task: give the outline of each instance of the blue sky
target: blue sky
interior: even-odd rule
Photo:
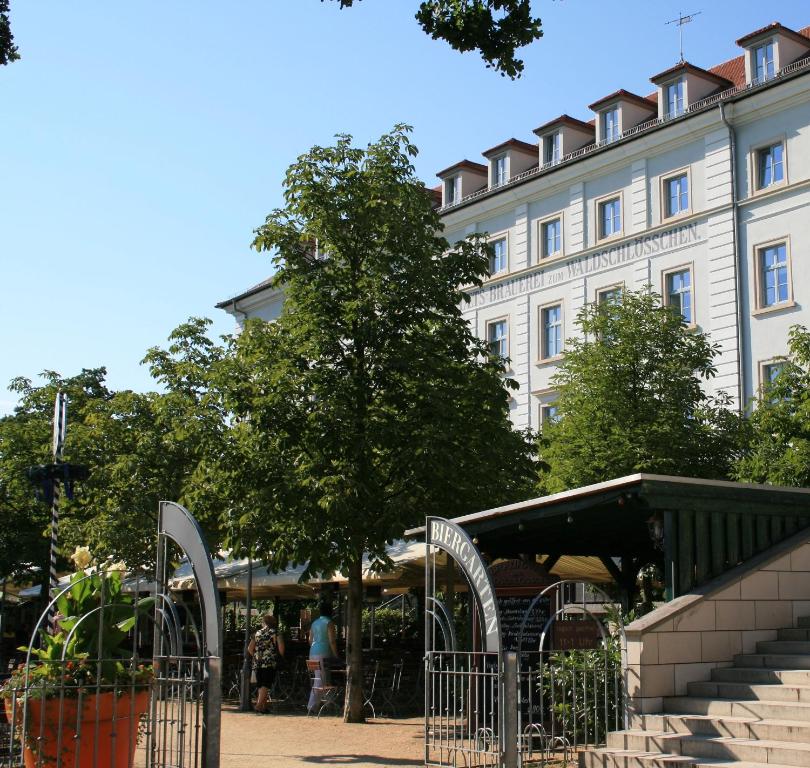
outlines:
[[[213,305],[268,276],[269,258],[250,250],[251,232],[281,200],[281,184],[287,165],[312,145],[329,143],[336,132],[348,132],[365,144],[401,121],[414,125],[418,174],[433,186],[436,171],[466,157],[480,162],[480,152],[510,137],[533,141],[532,129],[563,112],[589,120],[587,104],[621,87],[644,94],[653,90],[648,78],[678,61],[677,31],[664,23],[682,11],[703,11],[685,30],[685,58],[705,67],[739,54],[734,39],[776,19],[795,29],[810,24],[810,5],[804,0],[764,3],[703,0],[694,7],[656,1],[534,0],[533,9],[543,20],[545,37],[523,51],[526,73],[515,83],[487,69],[476,53],[461,55],[423,34],[413,18],[419,0],[363,0],[347,11],[320,0],[184,0],[131,2],[102,0],[11,0],[12,24],[23,60],[0,70],[0,413],[9,412],[14,398],[3,388],[14,375],[34,377],[45,368],[71,375],[84,367],[107,366],[110,387],[144,390],[154,386],[140,362],[148,346],[162,344],[171,330],[192,314],[212,317],[214,334],[230,332],[233,323]]]

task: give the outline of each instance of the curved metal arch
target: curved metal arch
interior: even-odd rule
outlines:
[[[437,517],[426,517],[425,542],[427,547],[434,546],[444,551],[455,560],[466,577],[479,609],[482,622],[482,633],[484,637],[484,647],[486,651],[501,653],[501,625],[499,608],[489,570],[479,552],[467,533],[459,526],[451,521]],[[429,556],[426,548],[426,567]]]
[[[444,624],[442,628],[444,634],[445,626],[450,636],[445,635],[445,648],[454,652],[457,648],[457,641],[453,619],[449,612],[445,603],[432,596],[426,596],[426,602],[434,603],[441,613]],[[439,618],[435,613],[431,611],[432,615],[438,619]],[[448,638],[450,642],[449,648],[447,642]]]
[[[590,582],[572,579],[566,579],[551,583],[538,593],[525,611],[518,635],[518,653],[522,653],[522,645],[526,624],[530,615],[540,600],[550,592],[566,584],[580,584],[587,585],[601,596],[605,598],[605,602],[609,602],[613,599],[599,586]],[[626,654],[626,638],[623,619],[619,615],[619,629],[621,641],[621,649],[623,664]],[[600,632],[604,633],[601,623],[591,614],[586,610],[600,626]],[[580,608],[577,604],[569,604],[568,611],[573,607]],[[541,651],[546,628],[544,628],[541,640]],[[559,611],[554,614],[555,618]]]
[[[432,616],[440,628],[444,644],[445,650],[454,650],[448,647],[448,639],[449,641],[448,632],[443,617],[439,614],[429,608],[426,608],[426,614]]]
[[[220,609],[219,596],[212,562],[206,547],[204,534],[198,523],[186,509],[175,502],[161,501],[159,505],[159,535],[171,538],[185,553],[191,565],[197,585],[203,617],[204,641],[202,651],[211,656],[222,657],[222,643],[220,634]],[[161,574],[157,574],[160,585]]]

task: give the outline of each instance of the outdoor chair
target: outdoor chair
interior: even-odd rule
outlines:
[[[399,711],[401,702],[399,700],[404,662],[400,661],[392,665],[390,679],[386,681],[381,690],[382,700],[381,710],[390,707],[391,717],[396,717]]]
[[[363,702],[363,708],[369,707],[371,709],[372,717],[376,719],[376,712],[373,700],[375,693],[376,682],[379,668],[379,661],[372,661],[368,660],[364,667]]]
[[[323,665],[322,661],[314,660],[306,660],[306,666],[310,676],[311,686],[317,697],[320,697],[320,706],[318,707],[317,716],[319,718],[323,710],[329,706],[333,706],[338,714],[340,713],[340,698],[343,690],[342,686],[339,686],[326,682],[326,670]],[[313,714],[312,709],[308,714]]]

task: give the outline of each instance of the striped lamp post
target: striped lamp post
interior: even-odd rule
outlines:
[[[50,558],[50,591],[55,592],[58,587],[57,563],[58,543],[59,509],[62,491],[58,474],[58,467],[62,462],[66,427],[67,405],[67,395],[62,392],[57,392],[54,409],[52,450],[54,465],[51,481],[52,485],[51,513]],[[58,630],[56,623],[57,612],[55,606],[50,609],[49,622],[51,634],[55,634]]]

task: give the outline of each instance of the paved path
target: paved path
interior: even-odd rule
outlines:
[[[225,710],[222,715],[221,768],[302,768],[308,765],[346,765],[355,768],[374,768],[380,766],[423,766],[423,718],[389,720],[385,719],[371,720],[364,724],[345,724],[339,717],[325,716],[318,719],[301,715],[260,715]]]

